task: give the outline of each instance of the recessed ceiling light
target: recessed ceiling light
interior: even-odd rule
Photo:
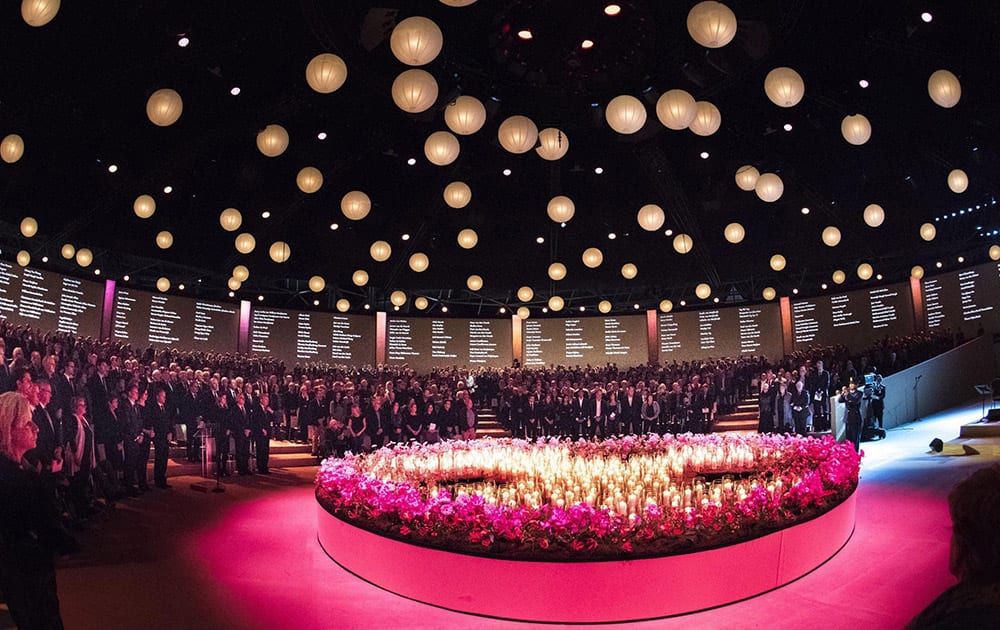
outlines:
[[[719,297],[716,297],[712,299],[714,303],[719,303]]]
[[[786,123],[783,125],[783,129],[787,132],[791,132],[793,129],[793,125],[790,123]]]
[[[183,284],[179,284],[178,287],[178,289],[182,291],[185,289],[185,285]]]
[[[166,194],[169,194],[173,192],[173,190],[172,186],[168,185],[163,188],[163,192]]]
[[[510,176],[512,172],[511,169],[507,168],[506,168],[502,170],[502,174],[505,176]]]
[[[48,256],[43,256],[41,260],[42,260],[43,263],[47,263],[48,261]]]
[[[190,39],[186,36],[182,36],[178,38],[177,44],[178,46],[183,48],[187,47],[190,43]]]
[[[940,261],[936,262],[936,268],[941,268],[943,267],[943,263]]]
[[[618,15],[621,11],[620,5],[616,4],[610,4],[604,7],[604,13],[609,16],[614,16]]]
[[[314,300],[313,303],[314,306],[319,306],[320,303],[319,300]]]
[[[448,312],[448,308],[446,305],[442,305],[441,308],[441,312],[446,313]]]
[[[798,294],[798,290],[797,288],[793,288],[792,293],[794,294]]]
[[[108,166],[108,172],[114,174],[112,173],[116,173],[118,170],[118,166],[116,164],[112,164]]]
[[[124,275],[123,277],[123,281],[128,282],[130,279],[129,275]]]
[[[505,314],[506,312],[506,311],[505,307],[500,307],[499,309],[499,313],[501,314]]]
[[[826,290],[828,287],[827,283],[822,283],[821,285],[821,289]]]
[[[366,310],[370,310],[370,305],[366,303],[363,307]]]
[[[98,268],[94,270],[95,275],[101,275],[101,270]],[[183,285],[182,285],[180,287],[183,291]]]
[[[810,213],[810,209],[807,207],[802,207],[801,209],[801,213],[804,215],[808,215]]]
[[[228,293],[228,297],[233,298],[235,295],[233,291],[229,291]]]
[[[415,165],[417,161],[415,158],[412,157],[407,160],[407,164],[410,166],[414,166]]]
[[[617,237],[616,233],[612,232],[608,234],[608,239],[611,240],[615,240]]]
[[[322,140],[320,141],[325,140],[328,136],[328,135],[325,131],[323,132],[319,132],[317,135],[317,139]]]
[[[339,224],[335,223],[330,224],[330,230],[335,230],[339,229]]]
[[[602,167],[597,167],[594,169],[594,173],[599,175],[602,174],[603,174],[604,170]]]
[[[263,301],[264,297],[263,295],[258,295],[257,299],[259,300],[257,301]]]
[[[586,50],[591,48],[594,46],[594,42],[590,39],[586,39],[581,42],[581,48]]]
[[[410,235],[407,233],[403,233],[405,234],[402,234],[401,238],[403,241],[407,241],[410,239]]]
[[[859,81],[859,86],[862,88],[868,88],[870,84],[869,85],[869,81],[863,79]]]
[[[673,231],[672,229],[669,229],[665,230],[665,235],[667,236],[671,236],[673,235]]]
[[[561,228],[565,228],[566,227],[566,223],[565,222],[561,222],[560,225]]]
[[[270,218],[271,214],[269,211],[265,210],[266,211],[263,211],[261,215],[263,219],[267,219]]]
[[[965,260],[964,256],[959,256],[956,260],[960,263],[964,263],[965,261]]]
[[[922,12],[921,17],[922,21],[926,23],[930,23],[933,19],[933,17],[931,13],[927,12]]]
[[[241,92],[241,89],[237,86],[231,87],[230,94],[234,96],[238,96]]]
[[[640,306],[638,303],[636,303],[632,305],[635,310],[637,310],[641,307]]]
[[[530,29],[523,29],[519,30],[517,34],[520,39],[525,40],[530,40],[534,37]]]
[[[686,302],[685,300],[681,300],[679,303],[679,304],[681,307],[686,306]]]
[[[708,159],[710,156],[710,154],[706,151],[702,151],[700,154],[701,159]]]
[[[580,306],[579,309],[580,312],[585,312],[586,309],[585,306]]]
[[[541,244],[543,244],[545,241],[544,237],[540,236],[539,235],[536,239],[536,243]]]
[[[542,307],[541,311],[543,312],[541,313],[548,313],[548,307]]]

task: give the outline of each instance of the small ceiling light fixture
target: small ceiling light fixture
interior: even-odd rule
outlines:
[[[544,237],[540,236],[539,236],[535,239],[537,244],[543,244],[545,241]]]
[[[314,300],[313,303],[314,306],[319,306],[320,303],[319,300]]]
[[[124,282],[128,282],[130,280],[130,276],[126,274],[126,275],[123,276],[123,280]]]
[[[178,289],[182,291],[185,289],[185,285],[183,284],[179,284],[178,287]],[[100,274],[99,273],[100,269],[96,270],[96,273]]]
[[[335,230],[339,229],[339,224],[335,223],[330,224],[330,230]]]
[[[927,12],[923,12],[921,15],[921,20],[926,23],[930,23],[933,19],[933,17],[931,13]]]
[[[236,86],[235,86],[231,88],[230,93],[233,96],[238,96],[241,92],[241,91],[240,87]]]
[[[965,260],[964,256],[960,256],[957,258],[957,262],[960,263],[964,263],[965,261]],[[44,262],[44,259],[43,260]]]
[[[943,267],[943,263],[940,261],[936,262],[936,268],[941,268]]]
[[[173,190],[172,186],[168,185],[163,188],[163,192],[166,194],[169,194],[173,192]]]
[[[586,309],[585,306],[580,306],[579,309],[580,312],[585,312]]]
[[[611,240],[615,240],[617,237],[616,233],[612,232],[608,234],[608,239]]]
[[[802,207],[801,209],[801,213],[804,215],[808,215],[810,213],[810,209],[807,207]]]
[[[401,239],[404,241],[408,241],[410,239],[410,235],[407,233],[405,233],[401,235]]]
[[[505,176],[510,176],[512,172],[511,169],[507,168],[505,168],[504,170],[503,168],[502,174]]]
[[[828,288],[828,284],[826,283],[822,283],[821,285],[821,289],[825,290]]]
[[[525,40],[531,40],[533,37],[532,31],[529,29],[522,29],[518,31],[517,35],[520,39]]]
[[[441,307],[441,311],[442,313],[446,313],[448,312],[448,308],[446,305],[442,305]]]
[[[321,140],[325,140],[328,136],[327,132],[323,131],[324,132],[319,132],[317,135],[317,139],[323,141]]]
[[[546,306],[541,309],[542,311],[542,313],[548,313],[549,310],[547,306]]]
[[[118,166],[116,164],[112,164],[108,166],[108,172],[114,174],[112,173],[116,173],[118,170]]]
[[[190,39],[186,36],[181,35],[177,41],[177,45],[182,48],[183,48],[187,47],[190,43]]]
[[[869,87],[869,81],[865,79],[863,79],[859,81],[859,86],[864,89]]]
[[[876,275],[876,279],[880,281],[883,280],[883,275],[880,273]]]
[[[415,165],[417,161],[416,159],[411,157],[407,160],[407,164],[410,166],[414,166]]]
[[[233,298],[235,295],[236,294],[232,291],[229,291],[228,293],[228,297]]]
[[[603,174],[604,170],[602,167],[597,167],[594,169],[594,173],[599,175]]]
[[[594,46],[594,42],[592,40],[588,39],[584,39],[581,43],[581,48],[585,50],[590,49]]]
[[[708,159],[710,156],[710,154],[706,151],[702,151],[700,154],[701,159]]]
[[[501,314],[505,314],[506,312],[506,308],[504,307],[500,307],[499,309],[499,313]]]
[[[797,288],[793,288],[792,293],[797,295],[798,294],[798,290]]]
[[[49,259],[48,260],[48,256],[43,256],[41,260],[42,260],[43,263],[47,263]]]
[[[267,219],[270,218],[271,214],[269,211],[265,210],[266,211],[263,211],[261,215],[263,219]]]
[[[665,230],[665,235],[668,236],[672,236],[673,234],[673,230],[668,228],[669,229]]]
[[[634,303],[633,306],[634,309],[636,310],[640,309],[640,305],[638,303]]]
[[[787,132],[791,132],[793,129],[793,125],[790,123],[786,123],[783,125],[783,129]]]
[[[719,297],[715,297],[714,299],[713,297],[713,302],[715,303],[719,303],[720,300]]]
[[[679,303],[680,306],[686,306],[686,302],[685,300],[681,300]]]
[[[604,7],[604,13],[608,16],[616,16],[620,14],[621,10],[620,5],[616,4],[610,4]]]
[[[258,301],[263,301],[264,297],[263,295],[258,295],[257,297]]]
[[[366,303],[363,307],[366,310],[370,310],[370,305]]]
[[[94,270],[95,275],[101,275],[101,270],[98,268]],[[183,290],[183,285],[180,285],[180,289]]]

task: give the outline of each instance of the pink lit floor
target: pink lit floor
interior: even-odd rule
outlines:
[[[316,541],[316,515],[311,482],[315,469],[291,469],[268,477],[234,478],[223,495],[197,494],[188,488],[191,478],[170,479],[174,488],[123,503],[109,519],[82,533],[86,551],[62,564],[58,578],[66,628],[266,628],[471,628],[524,627],[528,624],[477,617],[434,608],[385,592],[347,573],[326,556]],[[935,437],[956,438],[961,424],[979,417],[978,403],[891,430],[887,441],[866,443],[854,537],[837,556],[793,584],[748,600],[697,614],[625,625],[643,628],[801,628],[816,624],[825,628],[899,628],[953,581],[947,571],[949,524],[945,496],[952,485],[975,469],[998,460],[993,446],[987,455],[954,458],[928,454],[927,444]],[[553,592],[552,606],[571,606],[578,597],[598,597],[602,594]],[[491,588],[486,578],[480,588]],[[736,572],[754,567],[733,567]]]

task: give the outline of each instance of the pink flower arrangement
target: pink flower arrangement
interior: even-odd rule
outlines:
[[[317,476],[317,500],[332,514],[365,529],[409,542],[458,552],[526,559],[615,559],[659,556],[738,543],[813,518],[836,506],[852,493],[858,484],[860,457],[849,444],[837,444],[835,440],[773,435],[689,435],[626,437],[593,442],[501,440],[457,441],[385,448],[368,455],[325,460]],[[571,465],[620,468],[636,458],[651,465],[671,466],[673,483],[650,478],[623,489],[606,473],[598,481],[603,493],[595,504],[552,488],[551,482]],[[530,480],[539,457],[565,462],[532,493]],[[559,487],[579,489],[578,480]],[[507,462],[524,460],[525,470]]]

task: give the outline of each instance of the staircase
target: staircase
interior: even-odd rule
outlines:
[[[476,434],[478,438],[491,437],[495,438],[506,437],[510,437],[510,433],[501,424],[497,418],[497,410],[492,408],[477,410],[477,421]]]
[[[316,466],[319,464],[319,458],[310,455],[310,445],[271,440],[270,444],[269,469]],[[172,477],[188,475],[200,475],[202,471],[202,466],[200,462],[188,462],[186,456],[186,446],[171,446],[169,450],[167,469],[167,476]],[[147,467],[151,476],[154,458],[154,452],[151,448],[149,461]]]
[[[717,417],[713,428],[713,432],[748,432],[757,430],[759,419],[759,405],[758,396],[755,395],[744,399],[738,403],[735,410],[728,414]]]

